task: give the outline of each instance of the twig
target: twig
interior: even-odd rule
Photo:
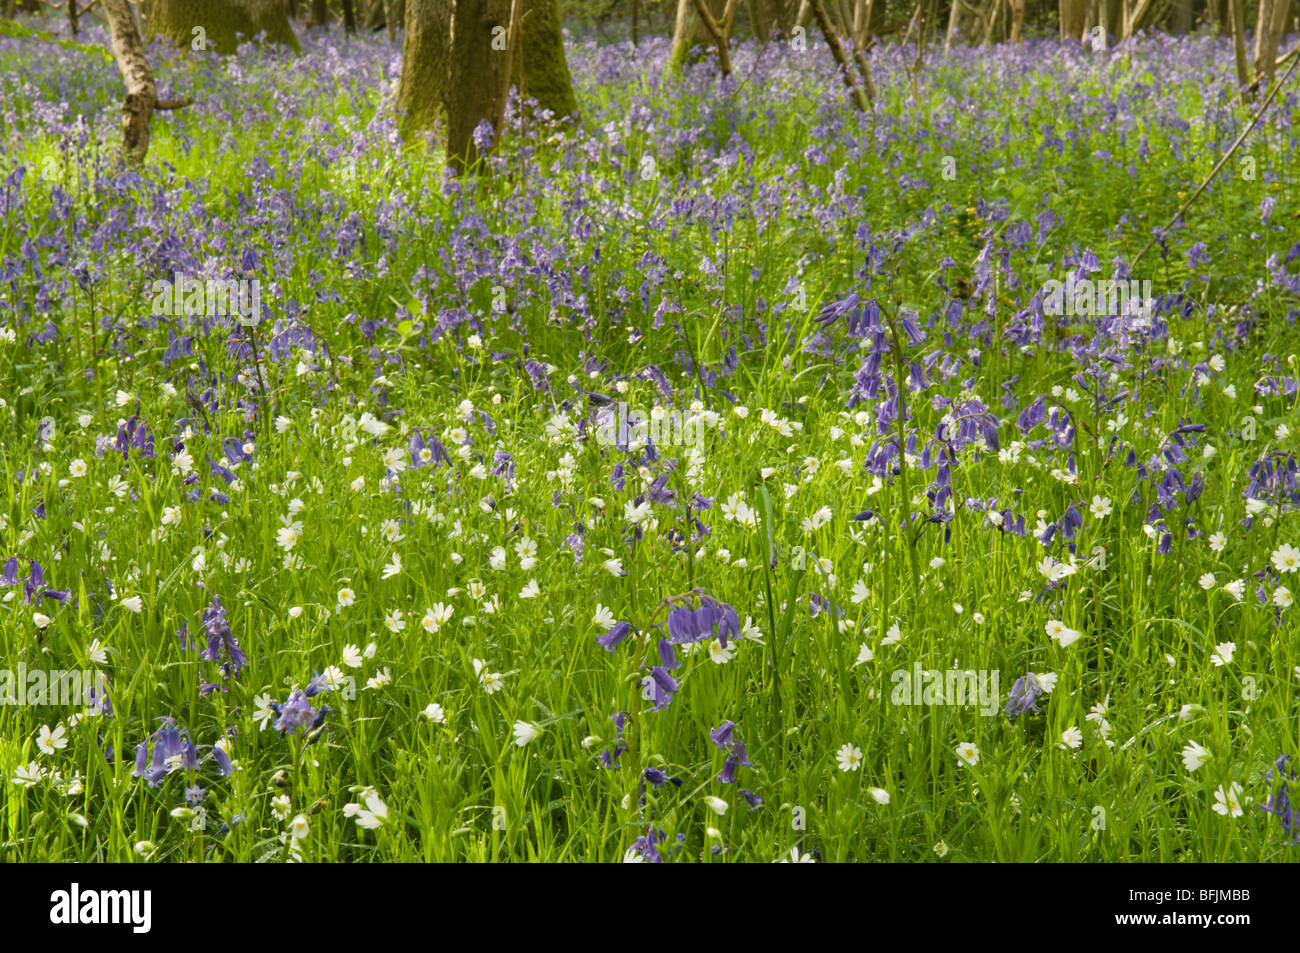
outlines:
[[[713,18],[703,0],[693,0],[695,9],[717,50],[720,70],[724,77],[730,76],[732,70],[728,43],[721,27]]]
[[[1136,264],[1156,242],[1161,232],[1166,233],[1204,191],[1213,179],[1242,144],[1249,134],[1261,120],[1279,91],[1287,82],[1300,64],[1300,59],[1296,59],[1291,65],[1285,75],[1274,86],[1251,121],[1238,137],[1231,148],[1218,162],[1205,180],[1185,202],[1164,227],[1153,236],[1134,259],[1132,264]]]

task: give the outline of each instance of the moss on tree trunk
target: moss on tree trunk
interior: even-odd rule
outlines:
[[[503,80],[509,67],[505,39],[510,17],[510,0],[457,0],[453,13],[452,44],[452,69],[446,96],[447,118],[447,152],[451,165],[460,171],[473,167],[479,158],[480,151],[473,138],[475,130],[484,119],[493,124],[493,137],[499,136],[501,95],[505,88]],[[490,144],[485,144],[484,152],[490,151]]]
[[[402,55],[402,66],[396,105],[406,131],[427,130],[445,116],[444,100],[450,75],[452,1],[448,0],[407,0]]]
[[[556,0],[524,0],[521,28],[522,38],[522,76],[519,67],[520,57],[515,57],[515,71],[511,81],[521,88],[526,96],[537,99],[540,109],[552,111],[556,118],[576,115],[578,106],[564,49],[559,15]]]
[[[234,54],[239,42],[249,40],[264,31],[268,42],[284,45],[296,51],[300,49],[298,41],[290,25],[283,0],[240,0],[234,3],[227,0],[156,0],[149,22],[147,39],[164,35],[182,49],[214,49],[223,55]]]

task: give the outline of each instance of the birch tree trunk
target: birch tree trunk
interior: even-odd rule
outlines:
[[[142,45],[128,0],[100,0],[109,28],[113,57],[128,91],[122,107],[124,114],[122,156],[128,163],[141,164],[148,151],[152,113],[156,110],[172,109],[187,105],[191,100],[164,102],[158,100],[154,78],[145,58]]]

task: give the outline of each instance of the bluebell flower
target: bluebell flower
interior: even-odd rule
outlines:
[[[1007,704],[1004,710],[1008,717],[1013,718],[1027,710],[1038,711],[1036,700],[1043,690],[1032,673],[1028,673],[1016,680],[1012,687]]]

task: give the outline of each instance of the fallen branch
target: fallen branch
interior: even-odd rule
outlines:
[[[1251,121],[1238,137],[1233,145],[1214,167],[1206,179],[1185,202],[1164,227],[1156,232],[1133,260],[1132,265],[1136,264],[1157,241],[1161,233],[1167,233],[1192,204],[1205,190],[1213,179],[1238,149],[1265,114],[1278,93],[1290,78],[1300,64],[1299,58],[1290,67],[1285,75],[1274,86]]]

